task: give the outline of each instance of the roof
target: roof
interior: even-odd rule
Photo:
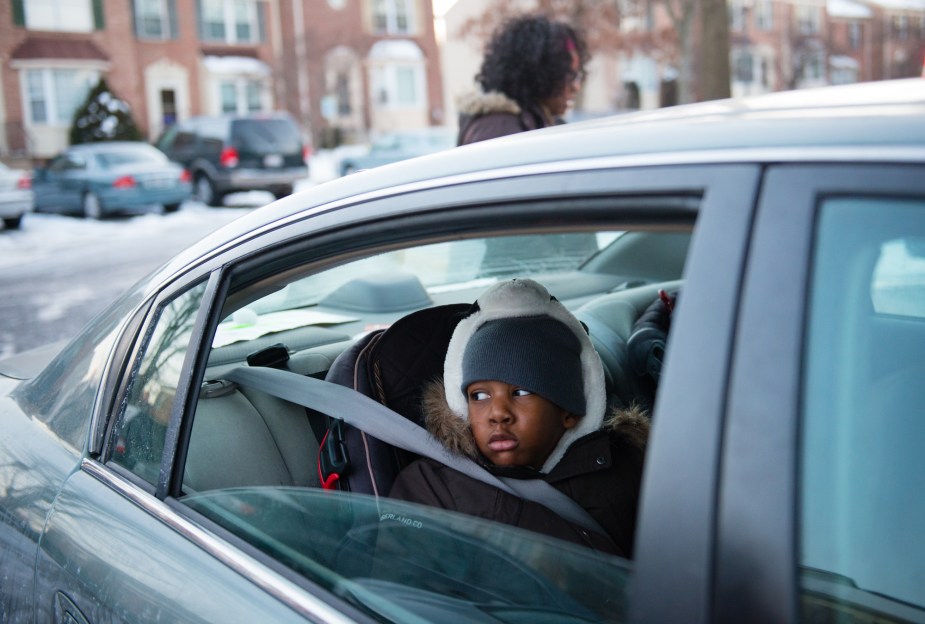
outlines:
[[[205,253],[254,229],[317,206],[404,185],[423,184],[442,178],[464,179],[504,175],[504,170],[519,171],[553,162],[596,161],[587,166],[641,166],[655,164],[709,162],[771,162],[844,158],[846,153],[853,159],[878,158],[884,153],[902,153],[918,162],[925,162],[925,79],[916,78],[782,92],[746,98],[714,101],[620,115],[542,129],[455,148],[377,168],[327,182],[247,214],[214,233],[177,261],[189,260],[192,254]]]

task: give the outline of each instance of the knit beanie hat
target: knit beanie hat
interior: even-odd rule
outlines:
[[[527,389],[578,416],[586,414],[581,362],[581,345],[577,337],[563,323],[547,316],[505,318],[489,321],[479,327],[466,345],[462,367],[463,371],[461,391],[465,395],[469,385],[475,381],[496,380]]]
[[[601,428],[606,410],[606,395],[603,367],[584,327],[568,309],[553,297],[541,284],[529,279],[516,279],[495,283],[481,295],[473,306],[473,312],[458,324],[450,341],[444,366],[444,393],[449,410],[463,421],[468,421],[468,404],[465,392],[469,382],[489,378],[515,383],[514,373],[521,379],[529,379],[531,383],[515,382],[579,416],[583,414],[576,426],[566,431],[540,471],[547,474],[559,461],[574,441]],[[542,341],[520,340],[532,323],[543,336]],[[578,343],[578,366],[565,365],[576,357],[573,342],[561,331],[563,326]],[[493,343],[498,340],[507,341],[512,348],[510,357],[504,358],[504,349]],[[577,400],[575,388],[582,389],[582,398]],[[465,363],[470,342],[474,349]],[[556,340],[557,347],[542,342]],[[585,409],[574,409],[582,404]]]

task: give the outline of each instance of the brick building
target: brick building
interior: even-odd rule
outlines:
[[[112,90],[130,105],[139,127],[152,140],[173,121],[199,114],[288,110],[300,121],[308,140],[363,139],[369,132],[437,123],[442,120],[442,88],[430,0],[0,0],[0,157],[44,159],[65,147],[72,113],[99,78],[104,76]]]

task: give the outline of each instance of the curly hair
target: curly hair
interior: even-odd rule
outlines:
[[[475,78],[485,92],[500,91],[523,106],[532,105],[561,93],[568,83],[575,78],[571,65],[570,47],[574,49],[579,58],[579,71],[582,71],[589,57],[586,43],[576,30],[567,24],[552,20],[542,15],[525,15],[509,19],[497,29],[488,43],[481,67]]]

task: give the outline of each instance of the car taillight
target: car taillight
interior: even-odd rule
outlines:
[[[183,169],[180,175],[180,181],[183,182],[192,182],[192,177],[190,173],[187,169]]]
[[[31,177],[24,175],[18,179],[17,183],[16,188],[20,190],[26,190],[31,189]]]
[[[237,149],[233,147],[225,147],[222,151],[219,158],[219,164],[224,167],[231,168],[236,167],[239,163],[239,155]]]
[[[304,146],[302,152],[303,160],[307,165],[311,157],[313,151],[310,146]]]
[[[136,180],[131,176],[124,176],[116,179],[113,183],[113,187],[119,189],[131,188],[136,186]]]

